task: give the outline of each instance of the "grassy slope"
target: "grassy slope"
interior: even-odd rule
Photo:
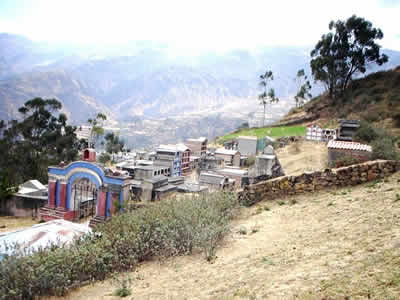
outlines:
[[[207,263],[201,255],[177,257],[162,263],[156,260],[142,264],[135,272],[125,274],[133,278],[132,295],[135,299],[346,299],[400,299],[400,229],[398,217],[400,213],[400,189],[400,172],[386,180],[353,187],[283,198],[284,202],[263,202],[254,207],[242,209],[242,217],[235,221],[231,235],[217,251],[218,258],[213,264]],[[119,299],[111,296],[117,285],[111,279],[81,288],[67,296],[66,299]]]
[[[217,140],[220,144],[230,139],[240,136],[252,136],[263,137],[268,136],[276,138],[276,137],[289,136],[304,136],[306,132],[305,126],[283,126],[281,127],[272,127],[256,128],[242,129],[226,135],[221,137]]]

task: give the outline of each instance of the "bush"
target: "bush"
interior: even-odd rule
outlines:
[[[360,122],[360,126],[356,133],[354,137],[355,139],[356,140],[362,142],[369,143],[376,139],[378,137],[378,133],[377,133],[375,128],[369,124],[369,122],[363,120]]]
[[[378,159],[395,160],[399,159],[399,156],[395,148],[394,141],[391,137],[384,136],[372,142],[372,158],[374,159]]]
[[[228,192],[193,196],[161,202],[156,205],[143,208],[114,217],[107,223],[96,227],[96,232],[76,241],[70,246],[65,248],[55,247],[49,247],[38,251],[29,256],[22,256],[18,253],[4,258],[0,263],[0,299],[31,299],[44,295],[63,295],[73,287],[88,281],[103,280],[111,273],[129,270],[136,266],[138,262],[146,260],[159,254],[160,258],[176,255],[188,254],[195,250],[203,251],[207,260],[214,260],[218,241],[229,231],[229,221],[233,216],[238,202],[235,194]]]

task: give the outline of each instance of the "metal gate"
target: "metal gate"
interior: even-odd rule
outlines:
[[[74,205],[74,209],[76,212],[74,219],[77,220],[84,218],[88,216],[93,216],[96,214],[97,196],[97,187],[88,180],[81,180],[77,183],[73,184],[71,191],[74,198],[73,201]]]

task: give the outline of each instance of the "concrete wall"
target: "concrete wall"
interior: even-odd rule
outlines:
[[[255,155],[257,150],[257,140],[255,139],[247,139],[237,138],[238,146],[238,151],[242,154],[240,155],[252,156],[250,155]]]
[[[354,185],[369,181],[375,180],[378,178],[382,178],[400,170],[400,161],[388,161],[378,160],[336,169],[328,169],[321,171],[310,173],[306,173],[296,176],[284,176],[246,186],[246,187],[238,192],[239,199],[242,204],[248,206],[265,199],[280,199],[288,195],[292,195],[319,190],[327,188]]]
[[[48,201],[47,196],[30,198],[31,197],[23,197],[14,195],[8,199],[4,199],[0,200],[0,214],[9,216],[26,217],[35,217],[35,218],[39,216],[39,209],[47,204]]]

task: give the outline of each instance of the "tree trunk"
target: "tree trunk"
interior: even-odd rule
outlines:
[[[266,103],[263,103],[263,109],[264,107],[263,114],[263,121],[262,125],[264,125],[262,127],[266,126],[265,125],[265,109],[266,111],[265,107],[266,109]]]

